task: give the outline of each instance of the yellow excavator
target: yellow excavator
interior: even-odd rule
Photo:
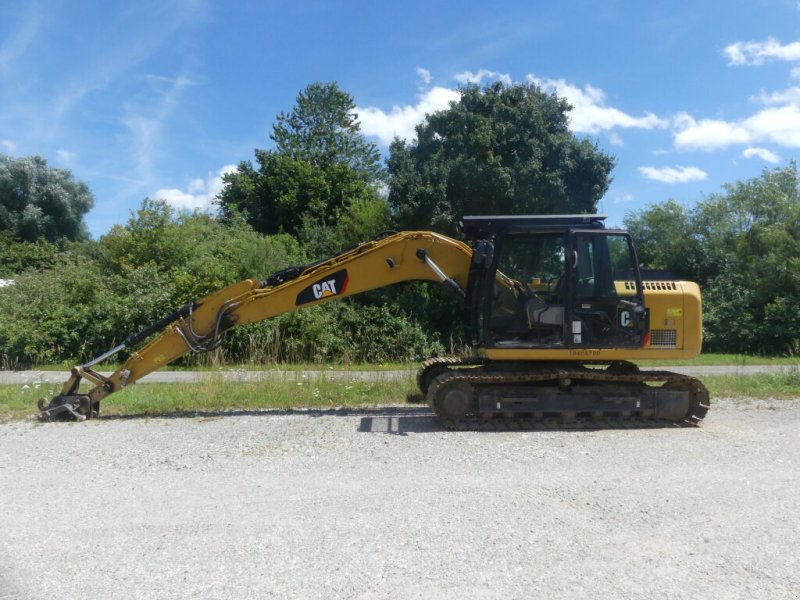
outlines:
[[[74,367],[60,394],[38,402],[42,420],[85,419],[99,415],[100,401],[188,352],[206,352],[218,347],[228,329],[407,280],[437,281],[463,305],[463,321],[475,355],[464,358],[432,358],[421,365],[416,380],[427,401],[447,429],[517,428],[544,424],[663,423],[699,423],[709,409],[709,393],[696,378],[665,371],[640,370],[633,361],[687,359],[699,354],[702,341],[702,313],[699,286],[689,281],[642,279],[633,239],[627,231],[606,228],[603,215],[560,215],[552,216],[466,216],[458,224],[472,245],[430,231],[390,232],[324,261],[283,269],[262,281],[246,280],[189,303],[86,364]],[[91,368],[126,348],[132,353],[114,373],[107,377]],[[78,388],[84,379],[94,386],[84,393]]]

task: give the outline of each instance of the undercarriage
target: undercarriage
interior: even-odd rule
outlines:
[[[701,422],[710,407],[708,389],[696,378],[666,371],[642,371],[633,363],[620,361],[584,364],[556,362],[485,362],[475,358],[465,359],[437,358],[425,362],[418,372],[417,381],[429,404],[447,429],[509,429],[629,427],[676,425],[692,426]]]

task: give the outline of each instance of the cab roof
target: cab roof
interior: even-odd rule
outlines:
[[[495,233],[520,232],[538,230],[564,229],[573,228],[601,229],[605,228],[604,222],[607,217],[606,215],[497,215],[463,216],[459,222],[459,230],[466,235],[473,237],[480,237],[490,235]]]

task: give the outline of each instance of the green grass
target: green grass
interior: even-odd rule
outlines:
[[[341,381],[321,379],[312,381],[274,381],[253,383],[224,381],[221,377],[211,377],[201,383],[187,384],[138,384],[113,395],[102,403],[103,416],[152,416],[176,414],[215,413],[238,410],[355,407],[404,404],[410,399],[421,400],[412,373],[398,381]],[[800,399],[800,368],[791,368],[782,373],[769,374],[718,376],[703,377],[703,381],[710,390],[712,398],[731,398],[737,400],[746,398],[784,400]],[[0,385],[0,421],[34,418],[37,413],[36,403],[39,397],[50,398],[60,392],[60,385],[52,384]]]
[[[351,363],[341,364],[319,363],[282,363],[260,364],[251,363],[218,365],[206,364],[183,365],[175,363],[169,364],[158,370],[164,371],[198,371],[202,372],[225,371],[236,371],[240,370],[249,371],[277,370],[284,371],[380,371],[403,370],[416,370],[423,361],[404,363]],[[29,370],[40,371],[68,371],[76,365],[72,363],[62,363],[30,367]],[[112,372],[120,367],[120,363],[101,363],[92,367],[95,371],[104,372]]]
[[[743,375],[711,376],[701,378],[710,391],[712,399],[723,397],[737,399],[747,398],[787,400],[800,399],[800,369],[792,368],[783,373]]]
[[[707,353],[690,360],[669,360],[647,361],[636,361],[639,365],[646,366],[741,366],[751,365],[800,366],[800,357],[769,357],[729,354],[717,354]]]
[[[400,381],[337,381],[321,379],[312,381],[231,382],[215,377],[194,384],[136,384],[102,401],[102,415],[152,416],[174,414],[218,412],[242,410],[351,407],[401,404],[418,394],[412,374]],[[59,393],[61,385],[41,384],[37,386],[0,385],[0,420],[23,419],[37,414],[36,402],[41,397],[50,398]]]
[[[199,364],[187,365],[170,364],[159,370],[192,371],[229,371],[238,370],[253,371],[266,370],[299,371],[303,370],[316,371],[357,371],[416,370],[420,362],[404,363],[387,363],[373,364],[369,363],[323,364],[308,363],[234,364],[218,366],[206,361]],[[694,359],[682,360],[636,361],[643,366],[740,366],[751,365],[800,366],[800,357],[769,357],[729,354],[702,354]],[[61,363],[63,364],[37,366],[34,370],[49,371],[69,371],[74,364]],[[103,363],[92,368],[98,371],[115,371],[120,365],[116,363]]]

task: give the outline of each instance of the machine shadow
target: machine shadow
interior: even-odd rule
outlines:
[[[316,418],[347,418],[360,417],[357,431],[361,433],[373,433],[405,436],[411,433],[431,433],[448,431],[432,411],[426,406],[390,406],[370,408],[298,409],[226,410],[154,414],[104,415],[98,418],[105,421],[116,421],[158,419],[196,419],[204,421],[235,417],[258,417],[265,418],[290,416]],[[492,427],[467,428],[460,432],[496,433],[511,432],[587,432],[609,430],[628,430],[697,427],[693,424],[650,421],[618,421],[562,423],[553,423],[511,424],[505,427],[503,421],[493,422]]]

